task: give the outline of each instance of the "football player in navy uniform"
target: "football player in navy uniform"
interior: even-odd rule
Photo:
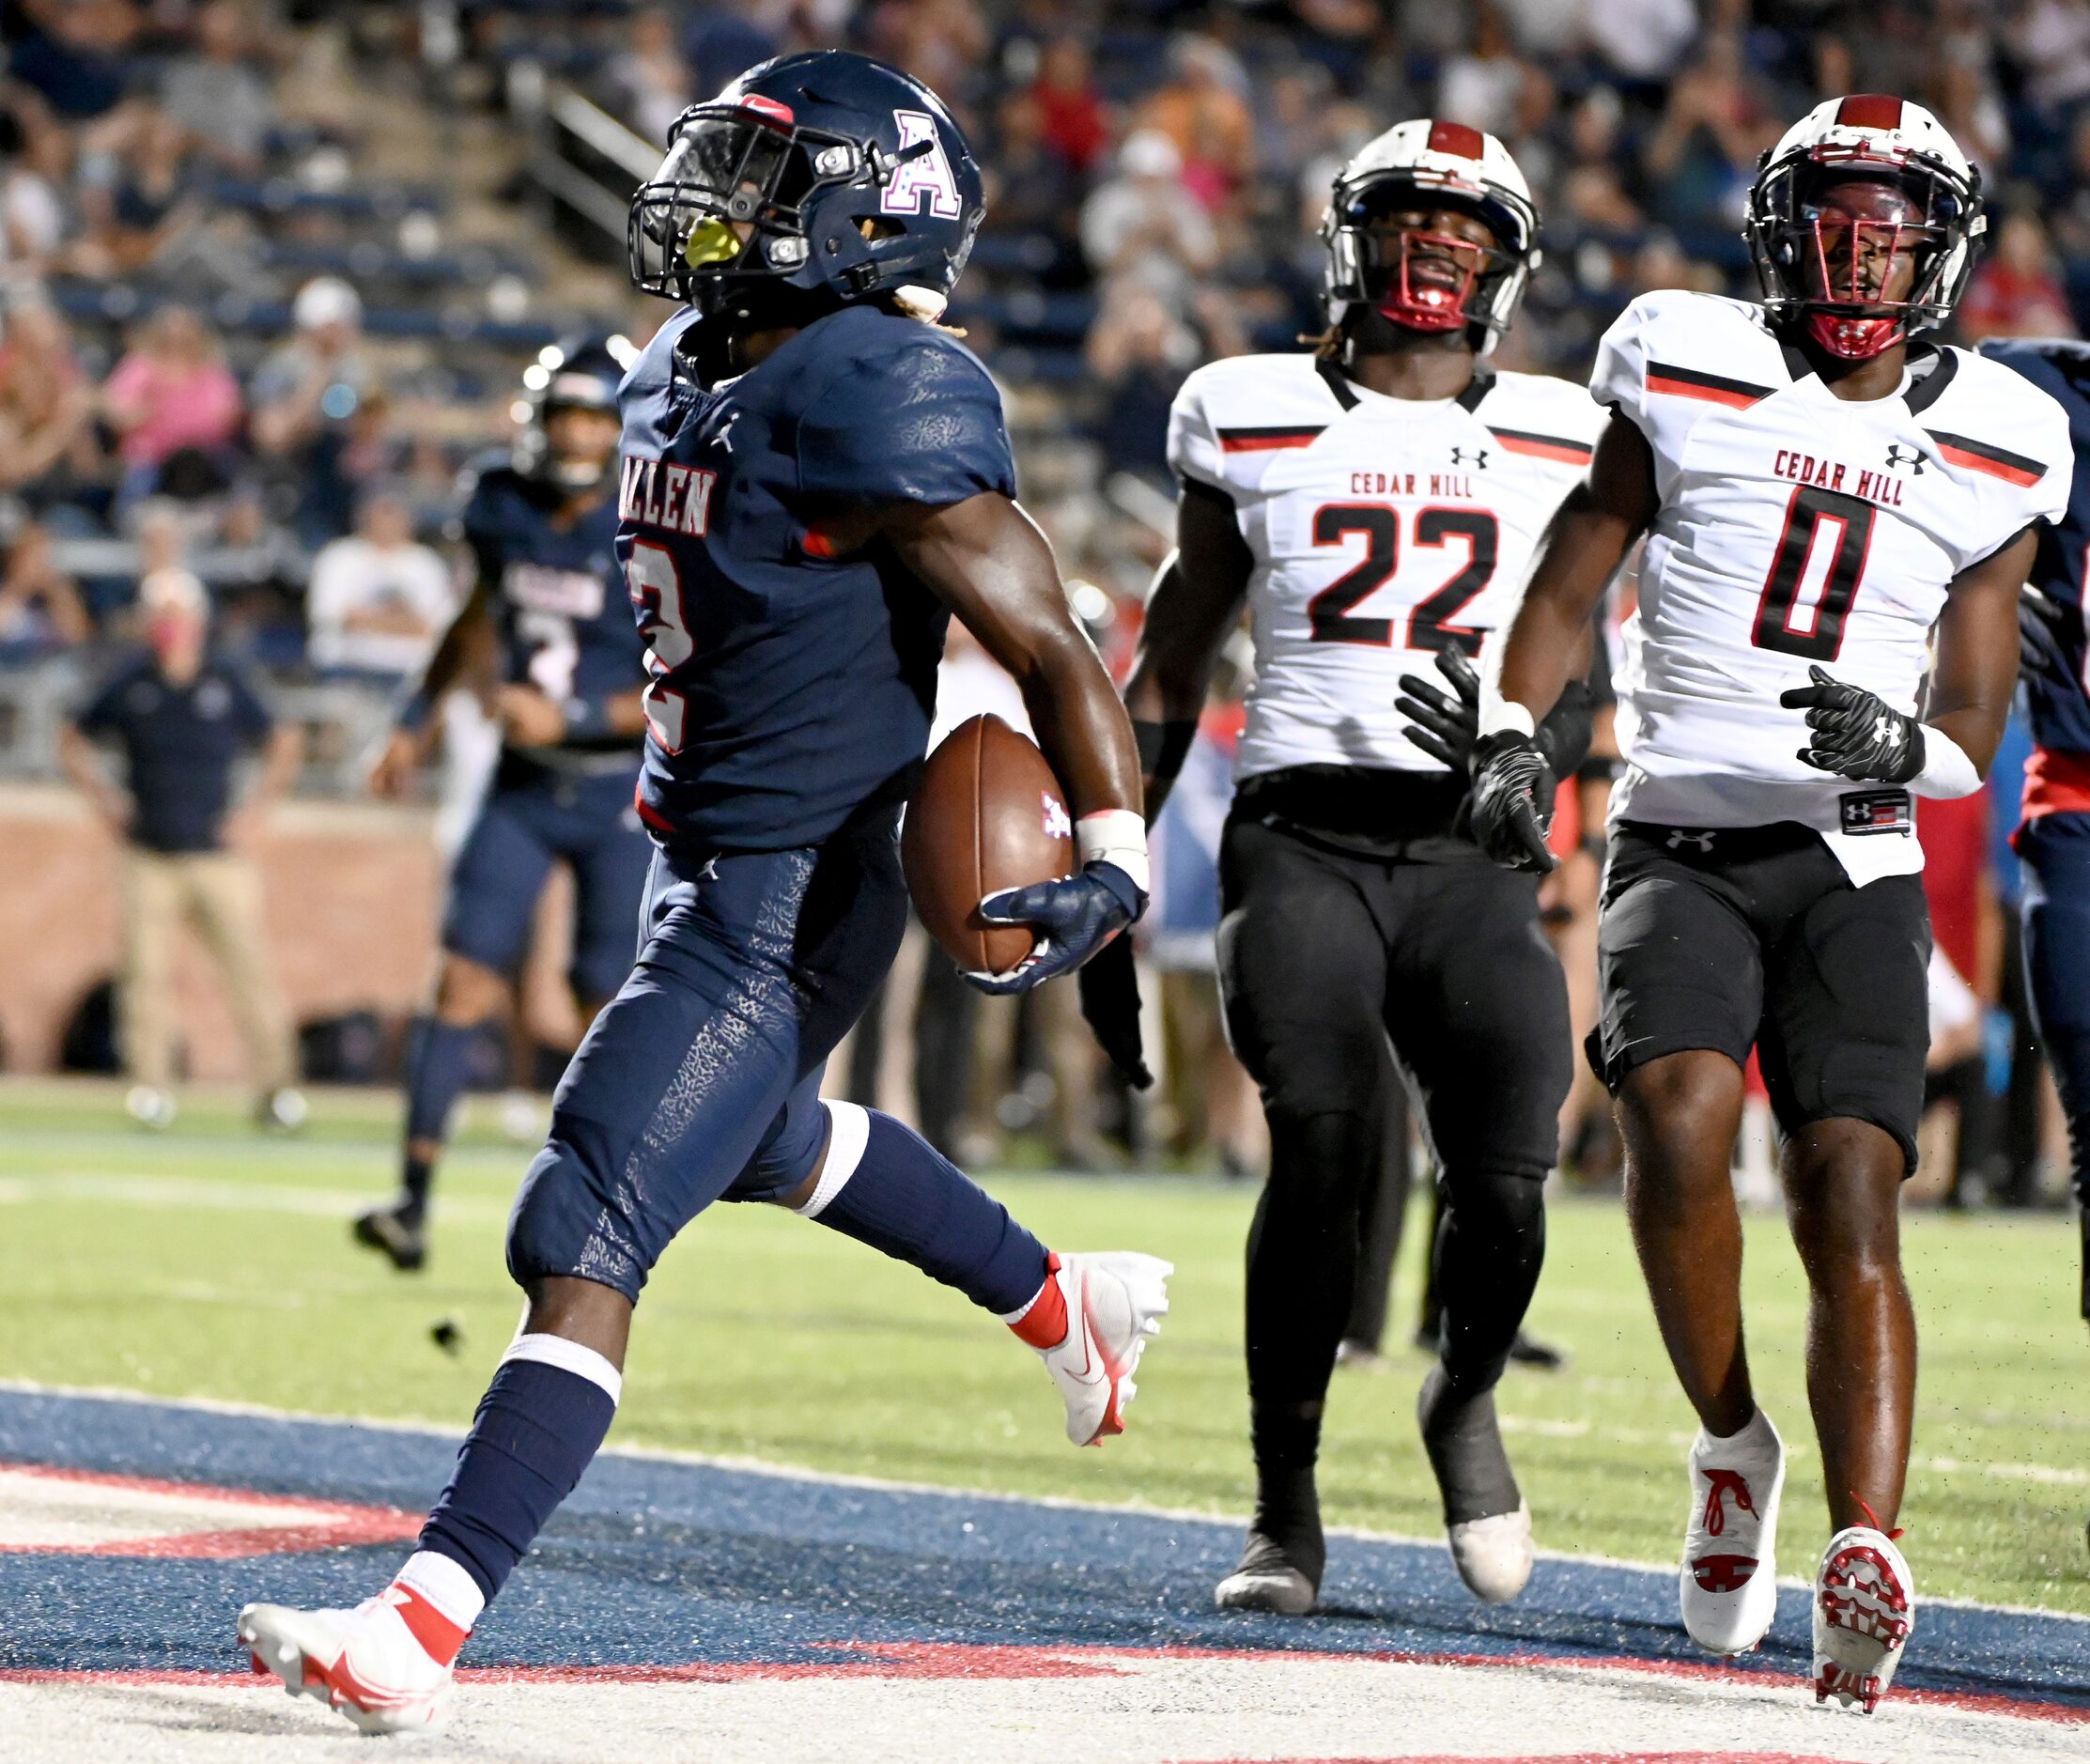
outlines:
[[[656,839],[638,967],[586,1036],[557,1094],[550,1139],[528,1173],[511,1216],[506,1254],[529,1306],[413,1555],[381,1594],[349,1612],[248,1606],[238,1627],[258,1663],[372,1731],[426,1725],[438,1715],[464,1637],[599,1447],[613,1415],[632,1309],[650,1268],[686,1222],[719,1199],[774,1201],[920,1268],[999,1316],[1045,1358],[1077,1446],[1119,1431],[1138,1354],[1165,1308],[1168,1264],[1141,1255],[1056,1256],[909,1128],[871,1109],[819,1099],[822,1064],[889,967],[906,918],[894,828],[926,749],[942,630],[953,611],[1014,677],[1076,821],[1077,873],[983,901],[988,918],[1036,929],[1031,955],[984,986],[1017,992],[1082,964],[1144,910],[1147,873],[1137,748],[1123,707],[1067,602],[1047,544],[1014,501],[1014,466],[997,392],[979,363],[935,325],[983,212],[978,165],[941,101],[910,77],[854,54],[826,51],[763,63],[678,120],[662,168],[633,197],[629,248],[640,286],[685,302],[626,379],[618,549],[651,654],[642,812]]]
[[[2043,532],[2020,608],[2024,689],[2036,750],[2027,767],[2020,825],[2012,841],[2024,865],[2023,943],[2029,991],[2037,1029],[2054,1073],[2068,1122],[2074,1187],[2082,1239],[2082,1315],[2090,1322],[2090,647],[2086,647],[2086,615],[2090,615],[2090,475],[2081,463],[2090,458],[2090,346],[2076,340],[1992,340],[1979,345],[1979,353],[2012,367],[2055,399],[2066,412],[2078,466],[2066,516]]]
[[[402,791],[427,754],[435,705],[456,684],[490,673],[503,746],[497,772],[450,875],[434,1009],[410,1054],[401,1195],[355,1221],[355,1238],[408,1271],[422,1266],[431,1174],[479,1032],[503,1008],[526,949],[537,904],[555,860],[567,863],[575,880],[570,982],[585,1022],[613,995],[629,969],[651,846],[633,804],[643,730],[644,642],[634,628],[615,551],[614,471],[619,427],[615,393],[624,369],[607,342],[588,341],[536,364],[543,385],[529,388],[530,414],[513,449],[480,461],[466,476],[457,530],[472,565],[473,585],[373,771],[372,789],[385,797]]]

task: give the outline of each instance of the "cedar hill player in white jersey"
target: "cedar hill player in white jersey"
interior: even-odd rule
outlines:
[[[1464,125],[1425,119],[1402,123],[1366,147],[1339,175],[1324,228],[1330,331],[1315,351],[1220,360],[1193,374],[1176,397],[1168,445],[1181,483],[1178,561],[1157,580],[1127,700],[1142,747],[1149,814],[1157,812],[1193,733],[1215,654],[1247,605],[1258,664],[1222,855],[1220,980],[1231,1043],[1260,1085],[1272,1137],[1271,1172],[1249,1240],[1246,1325],[1258,1504],[1240,1568],[1218,1587],[1220,1604],[1303,1613],[1315,1602],[1325,1560],[1313,1474],[1324,1400],[1357,1274],[1360,1203],[1382,1153],[1388,1044],[1420,1098],[1448,1208],[1435,1253],[1447,1316],[1442,1356],[1423,1385],[1418,1415],[1460,1572],[1483,1600],[1514,1598],[1531,1571],[1531,1523],[1497,1431],[1493,1396],[1543,1260],[1542,1181],[1551,1168],[1572,1055],[1563,976],[1539,928],[1534,880],[1497,870],[1460,829],[1479,682],[1468,660],[1512,606],[1546,523],[1586,469],[1603,415],[1579,386],[1491,368],[1486,359],[1538,259],[1538,221],[1523,176],[1500,143]],[[1136,989],[1122,950],[1083,985],[1084,1009],[1123,1068],[1138,1072]],[[1572,768],[1588,746],[1588,698],[1573,694],[1545,732],[1554,765]],[[1590,650],[1581,632],[1563,642],[1562,668],[1586,671]],[[1457,694],[1417,678],[1436,666]]]
[[[2066,509],[2072,465],[2065,414],[2042,391],[1977,355],[1920,341],[1958,302],[1981,224],[1978,176],[1932,116],[1894,97],[1855,96],[1819,105],[1766,155],[1751,194],[1747,232],[1765,293],[1759,305],[1673,291],[1642,296],[1602,340],[1592,389],[1612,410],[1587,485],[1561,510],[1482,695],[1473,815],[1477,836],[1505,861],[1544,866],[1545,763],[1530,736],[1568,676],[1559,658],[1638,535],[1649,536],[1620,694],[1625,778],[1617,792],[1599,936],[1602,1011],[1591,1050],[1614,1093],[1628,1153],[1628,1215],[1667,1349],[1698,1418],[1680,1601],[1689,1632],[1715,1652],[1753,1648],[1771,1623],[1783,1447],[1752,1395],[1739,1308],[1741,1236],[1727,1173],[1754,1043],[1782,1130],[1789,1217],[1809,1286],[1807,1376],[1834,1533],[1818,1569],[1814,1607],[1816,1695],[1871,1710],[1897,1665],[1915,1608],[1908,1567],[1894,1540],[1910,1446],[1915,1347],[1897,1246],[1898,1183],[1913,1166],[1926,1047],[1927,921],[1910,794],[1957,797],[1977,789],[2003,731],[2018,664],[2017,601],[2040,524]]]

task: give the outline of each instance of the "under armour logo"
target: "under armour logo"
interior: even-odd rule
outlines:
[[[1882,747],[1884,756],[1891,760],[1898,754],[1905,737],[1899,720],[1890,713],[1882,711],[1876,720],[1872,738]]]
[[[1700,854],[1710,854],[1715,833],[1711,830],[1694,831],[1681,828],[1671,828],[1668,833],[1666,843],[1669,849],[1680,850],[1687,843],[1692,844]]]
[[[1475,449],[1472,463],[1475,470],[1486,470],[1489,450],[1485,448]],[[1455,445],[1450,451],[1451,463],[1456,467],[1466,465],[1466,450]]]
[[[1887,468],[1897,470],[1906,465],[1912,469],[1912,475],[1922,475],[1926,461],[1926,456],[1920,448],[1905,450],[1897,443],[1890,443],[1886,456]]]

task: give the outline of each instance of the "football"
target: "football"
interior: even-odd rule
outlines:
[[[1072,822],[1064,793],[1038,746],[998,717],[975,716],[952,732],[930,756],[906,815],[901,849],[906,880],[918,915],[941,947],[967,971],[1006,972],[1030,953],[1035,938],[1028,928],[991,926],[978,917],[977,905],[988,893],[1066,875],[1073,867]]]

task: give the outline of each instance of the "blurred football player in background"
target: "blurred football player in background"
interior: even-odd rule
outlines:
[[[1538,259],[1538,221],[1524,178],[1499,141],[1456,122],[1404,122],[1364,147],[1339,174],[1324,232],[1330,330],[1311,352],[1238,357],[1201,367],[1176,396],[1169,450],[1181,482],[1177,556],[1157,580],[1126,700],[1141,741],[1150,814],[1159,810],[1186,751],[1219,649],[1247,606],[1257,658],[1221,861],[1220,974],[1230,1041],[1262,1089],[1272,1162],[1248,1244],[1246,1335],[1258,1500],[1240,1567],[1218,1586],[1219,1604],[1303,1614],[1316,1602],[1325,1561],[1314,1472],[1327,1387],[1353,1303],[1364,1199],[1382,1164],[1392,1055],[1419,1097],[1446,1208],[1435,1252],[1444,1313],[1441,1355],[1423,1385],[1417,1413],[1458,1570],[1478,1597],[1502,1602],[1521,1591],[1534,1560],[1529,1515],[1500,1439],[1492,1399],[1537,1280],[1543,1254],[1542,1183],[1556,1161],[1556,1118],[1571,1079],[1569,1022],[1562,973],[1539,927],[1536,881],[1494,868],[1462,829],[1477,685],[1470,659],[1510,606],[1545,525],[1586,467],[1602,416],[1579,385],[1494,369],[1487,360]],[[1139,1062],[1137,1000],[1129,958],[1109,951],[1083,980],[1092,1022],[1129,1072]],[[1543,734],[1552,764],[1571,772],[1588,741],[1587,699],[1571,690]],[[1586,670],[1590,648],[1581,635],[1564,641],[1563,668]]]
[[[467,476],[457,527],[472,570],[472,589],[432,658],[371,776],[379,796],[397,796],[429,756],[439,725],[434,710],[457,685],[491,679],[490,704],[503,742],[496,772],[450,875],[434,1008],[409,1048],[402,1191],[395,1200],[357,1219],[354,1236],[407,1271],[422,1266],[432,1173],[479,1034],[509,1000],[540,896],[556,861],[572,869],[575,920],[569,977],[584,1022],[614,993],[629,969],[651,846],[632,803],[643,731],[643,642],[633,625],[614,549],[618,381],[635,352],[616,338],[623,361],[601,340],[558,348],[525,381],[529,416],[511,453],[484,459]]]
[[[465,1636],[600,1447],[616,1407],[632,1310],[651,1267],[684,1225],[717,1199],[776,1202],[921,1269],[998,1316],[1045,1358],[1076,1446],[1120,1432],[1140,1352],[1166,1309],[1167,1262],[1131,1254],[1056,1256],[909,1127],[873,1109],[819,1097],[823,1065],[891,965],[906,919],[895,826],[924,757],[942,630],[952,611],[1014,677],[1076,820],[1076,874],[987,898],[983,915],[1038,932],[1031,953],[1008,973],[973,977],[994,992],[1021,991],[1083,963],[1144,910],[1148,869],[1134,735],[1105,671],[1072,612],[1048,547],[1018,505],[999,395],[979,363],[936,325],[983,213],[978,164],[942,102],[908,75],[833,50],[765,62],[679,119],[663,166],[633,197],[629,239],[634,282],[682,303],[626,380],[617,549],[650,651],[642,812],[656,840],[638,967],[586,1036],[557,1094],[550,1141],[530,1170],[510,1219],[507,1260],[529,1305],[414,1554],[388,1588],[350,1612],[248,1606],[238,1628],[258,1663],[371,1731],[425,1725],[438,1717]]]
[[[1474,799],[1476,834],[1503,863],[1543,869],[1552,782],[1536,727],[1570,676],[1563,655],[1637,538],[1649,534],[1620,695],[1625,775],[1615,794],[1600,943],[1602,1015],[1591,1049],[1616,1096],[1628,1154],[1627,1212],[1666,1347],[1702,1426],[1689,1455],[1690,1513],[1679,1588],[1684,1625],[1702,1647],[1726,1654],[1757,1647],[1772,1619],[1784,1447],[1753,1394],[1740,1310],[1741,1230],[1728,1173],[1753,1044],[1782,1129],[1788,1216],[1809,1284],[1807,1374],[1834,1534],[1818,1563],[1814,1602],[1816,1695],[1870,1710],[1890,1683],[1914,1618],[1913,1584],[1895,1541],[1912,1432],[1916,1343],[1898,1246],[1899,1184],[1914,1167],[1927,1049],[1926,958],[1930,940],[1910,794],[1954,798],[1978,790],[2009,711],[2018,658],[2017,596],[2036,549],[2032,528],[2067,508],[2071,469],[2066,416],[2048,395],[1976,355],[1920,340],[1953,312],[1982,225],[1978,175],[1934,116],[1895,97],[1853,96],[1817,106],[1768,153],[1750,194],[1747,232],[1765,294],[1760,304],[1677,290],[1642,295],[1601,344],[1591,389],[1612,410],[1587,485],[1561,510],[1482,696]]]

